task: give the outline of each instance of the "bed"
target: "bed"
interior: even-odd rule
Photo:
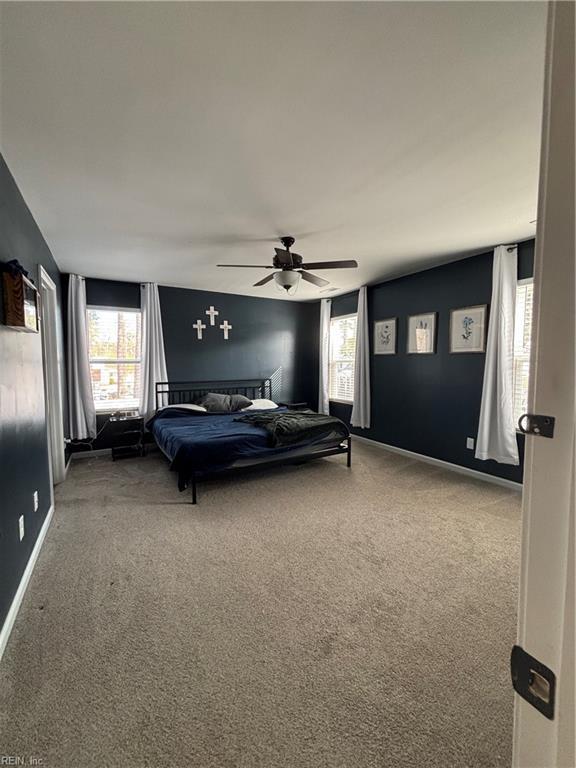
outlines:
[[[347,457],[347,466],[351,467],[351,439],[347,426],[338,419],[317,414],[307,409],[296,412],[280,404],[275,410],[257,410],[226,412],[201,412],[189,407],[210,393],[244,396],[251,400],[264,398],[272,401],[272,380],[266,379],[220,382],[161,382],[156,384],[156,415],[146,424],[159,448],[169,460],[171,470],[177,473],[179,491],[191,488],[193,505],[197,503],[199,480],[215,474],[297,463],[344,453]]]

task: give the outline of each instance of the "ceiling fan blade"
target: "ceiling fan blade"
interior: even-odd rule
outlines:
[[[217,267],[224,267],[247,268],[271,269],[275,268],[272,266],[261,265],[231,264],[218,264]]]
[[[325,269],[348,268],[354,268],[358,267],[358,263],[354,260],[343,260],[341,261],[316,262],[309,263],[301,265],[303,269]]]
[[[270,274],[265,277],[256,283],[255,283],[253,287],[258,287],[266,284],[274,279],[274,274]]]
[[[329,281],[306,272],[301,272],[302,279],[315,285],[320,287],[322,286],[329,285]]]

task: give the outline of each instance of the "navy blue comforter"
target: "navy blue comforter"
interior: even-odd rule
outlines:
[[[342,437],[326,435],[318,436],[287,447],[271,447],[269,434],[264,428],[235,420],[241,415],[237,412],[220,414],[199,412],[175,408],[171,408],[160,411],[146,425],[152,432],[160,448],[171,461],[171,469],[179,473],[179,484],[182,488],[194,472],[209,472],[224,468],[241,459],[253,459],[267,457],[328,441],[335,445],[342,441]],[[275,414],[288,409],[279,407]],[[247,413],[263,413],[263,411],[252,410]]]

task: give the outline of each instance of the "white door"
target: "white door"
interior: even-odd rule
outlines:
[[[51,475],[53,484],[57,484],[63,481],[65,476],[65,452],[63,422],[62,391],[62,364],[58,341],[58,315],[56,286],[42,266],[38,268],[38,281],[41,303],[41,313],[40,311],[44,373],[46,412]]]
[[[517,645],[556,674],[556,688],[553,719],[548,719],[522,697],[516,694],[514,733],[513,765],[517,768],[574,768],[576,762],[574,738],[575,712],[574,628],[575,388],[574,367],[575,363],[574,132],[574,5],[570,2],[552,2],[549,7],[542,144],[535,265],[533,356],[528,409],[530,413],[556,417],[553,439],[540,436],[526,436],[518,640]],[[529,667],[532,693],[544,701],[550,693]]]

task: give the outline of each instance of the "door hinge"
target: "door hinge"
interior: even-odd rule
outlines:
[[[550,720],[554,720],[555,691],[556,687],[556,676],[550,669],[529,654],[520,647],[515,645],[512,650],[510,663],[511,667],[512,684],[516,692]]]
[[[552,438],[554,434],[555,417],[543,415],[526,413],[521,416],[518,421],[518,429],[523,433],[527,435],[533,435]],[[525,424],[522,423],[526,420]]]

